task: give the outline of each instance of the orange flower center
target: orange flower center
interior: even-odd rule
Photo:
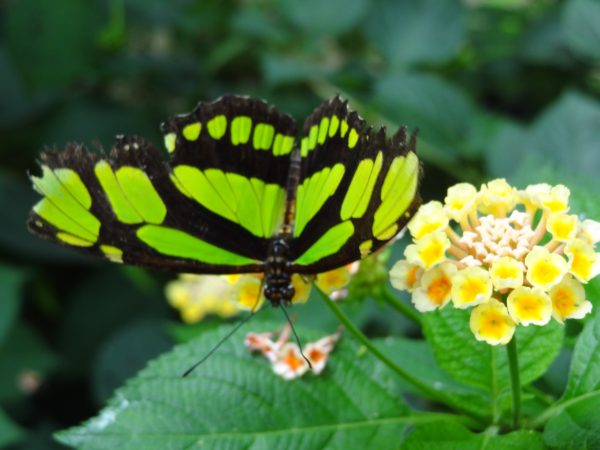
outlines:
[[[284,359],[284,363],[294,372],[296,372],[303,364],[303,360],[299,358],[295,355],[294,351],[290,349]]]
[[[450,292],[452,286],[450,281],[448,277],[444,276],[440,276],[430,284],[428,288],[427,293],[430,299],[436,304],[441,305],[447,297]]]
[[[317,364],[325,358],[325,354],[321,351],[317,349],[313,349],[309,352],[308,356],[309,360],[314,364]]]
[[[564,317],[570,314],[573,309],[574,302],[570,291],[567,289],[558,288],[555,292],[552,298],[553,303],[553,307]]]

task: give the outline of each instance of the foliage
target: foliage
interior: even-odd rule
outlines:
[[[115,134],[138,134],[161,143],[157,124],[169,116],[192,109],[196,102],[231,92],[259,96],[302,119],[323,99],[340,92],[370,123],[420,128],[419,153],[424,162],[423,198],[441,200],[448,186],[460,180],[476,184],[501,176],[520,187],[533,182],[565,183],[572,190],[572,211],[600,220],[597,173],[600,168],[600,52],[600,2],[593,0],[546,1],[362,0],[309,1],[273,0],[258,2],[177,0],[172,2],[131,0],[23,0],[3,2],[0,12],[0,297],[0,448],[141,448],[183,448],[201,440],[211,448],[275,447],[304,448],[599,448],[600,430],[594,416],[600,405],[600,319],[597,313],[584,324],[520,329],[518,337],[524,419],[521,429],[512,430],[510,389],[505,351],[474,342],[461,311],[443,311],[407,319],[396,311],[409,307],[403,297],[391,303],[384,285],[343,304],[343,309],[390,361],[432,389],[423,392],[345,335],[323,374],[286,382],[271,374],[264,360],[247,355],[241,344],[242,330],[189,379],[179,379],[179,373],[207,351],[230,327],[212,319],[199,326],[183,326],[164,300],[163,286],[172,277],[124,267],[110,267],[40,241],[28,234],[23,223],[36,198],[26,176],[43,146],[61,147],[72,140],[109,148]],[[301,338],[334,332],[338,322],[317,297],[294,309]],[[281,312],[269,311],[271,322],[246,325],[253,330],[283,323]],[[600,304],[599,281],[589,284],[587,295],[597,309]],[[395,262],[407,241],[396,242],[389,263]]]

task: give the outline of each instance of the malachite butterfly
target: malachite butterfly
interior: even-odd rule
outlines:
[[[225,96],[211,103],[200,103],[191,113],[177,116],[162,124],[165,145],[169,155],[167,163],[152,143],[142,138],[119,136],[109,155],[93,153],[79,145],[69,145],[62,151],[49,151],[41,155],[41,176],[31,176],[34,187],[43,197],[33,208],[28,223],[30,230],[39,236],[112,261],[178,272],[210,274],[264,273],[264,295],[275,305],[288,304],[294,293],[290,280],[292,273],[314,274],[340,267],[376,251],[400,232],[420,204],[418,189],[421,168],[415,152],[416,136],[407,137],[404,127],[388,139],[384,129],[374,131],[338,97],[322,103],[306,120],[298,140],[295,120],[261,100],[239,96]]]

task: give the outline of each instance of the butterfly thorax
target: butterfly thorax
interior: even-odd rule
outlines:
[[[291,236],[279,233],[270,243],[268,254],[265,264],[265,281],[264,294],[274,307],[279,306],[283,303],[285,307],[290,303],[295,291],[291,283],[291,275],[289,271],[290,260],[289,259],[289,246],[288,242]]]

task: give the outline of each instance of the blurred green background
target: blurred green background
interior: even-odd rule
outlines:
[[[164,299],[163,285],[171,277],[90,260],[29,236],[23,222],[37,198],[26,177],[27,170],[37,174],[36,157],[45,146],[60,147],[73,140],[110,149],[114,134],[142,134],[161,144],[158,124],[170,115],[191,110],[199,100],[211,100],[227,92],[260,96],[302,121],[321,101],[340,92],[372,125],[420,127],[419,151],[424,163],[423,198],[442,199],[447,187],[457,181],[479,182],[502,176],[521,187],[534,181],[561,182],[571,187],[573,210],[599,219],[600,114],[600,1],[596,0],[374,0],[240,0],[236,1],[150,0],[2,0],[0,10],[0,448],[25,449],[63,448],[52,442],[51,433],[91,417],[125,378],[134,374],[150,358],[170,348],[187,331]],[[408,322],[371,301],[357,306],[354,316],[372,335],[419,333]],[[308,304],[297,319],[307,326],[333,326],[316,305]],[[567,363],[560,359],[549,381],[558,391]],[[568,349],[560,358],[568,362]]]

